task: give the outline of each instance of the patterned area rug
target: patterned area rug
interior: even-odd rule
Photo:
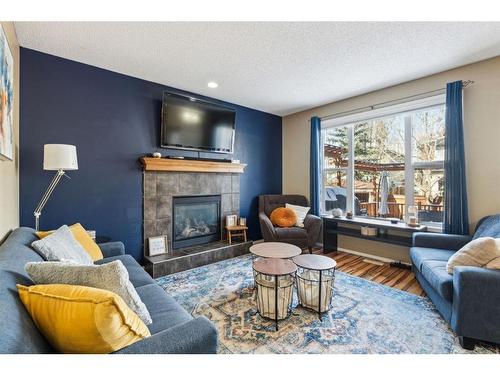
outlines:
[[[252,255],[240,257],[160,278],[156,280],[166,291],[194,316],[205,315],[218,327],[220,341],[219,352],[224,353],[472,353],[461,348],[456,337],[447,324],[440,316],[429,299],[404,292],[337,271],[336,275],[332,310],[324,314],[322,323],[316,314],[301,307],[296,307],[289,318],[280,322],[279,331],[275,331],[274,323],[257,315],[253,285]],[[475,353],[499,353],[498,347],[476,346]],[[294,295],[294,306],[298,301]]]

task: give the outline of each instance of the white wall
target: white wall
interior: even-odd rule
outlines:
[[[476,82],[464,90],[464,123],[467,181],[469,208],[469,218],[472,228],[481,217],[489,214],[500,213],[500,57],[491,59],[458,68],[359,96],[336,102],[284,117],[283,122],[283,192],[303,194],[309,197],[309,163],[310,119],[313,115],[320,116],[346,111],[445,87],[446,83],[458,80],[472,80]],[[408,249],[396,246],[380,244],[363,240],[340,238],[340,246],[395,259],[408,260]]]
[[[9,231],[19,226],[19,156],[18,152],[19,144],[19,46],[12,22],[0,22],[6,35],[13,56],[14,64],[14,137],[15,141],[14,150],[14,160],[10,161],[0,160],[0,242]]]

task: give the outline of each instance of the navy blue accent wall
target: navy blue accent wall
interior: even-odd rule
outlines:
[[[193,152],[166,150],[159,147],[162,91],[186,92],[162,85],[31,50],[21,47],[20,84],[20,225],[34,227],[33,210],[53,176],[53,172],[43,170],[43,145],[47,143],[63,143],[77,145],[79,171],[68,172],[71,180],[63,178],[44,210],[41,219],[41,229],[52,229],[66,223],[81,222],[84,227],[96,230],[99,237],[108,240],[120,240],[124,242],[128,253],[138,259],[142,258],[142,170],[138,158],[144,154],[159,151],[165,154],[197,155]],[[257,215],[257,195],[262,194],[280,194],[282,185],[282,117],[221,101],[237,110],[234,158],[248,165],[241,179],[240,215],[248,218],[250,239],[261,239]],[[196,97],[205,98],[195,94],[190,94]]]

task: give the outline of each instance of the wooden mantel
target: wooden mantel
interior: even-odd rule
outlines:
[[[246,166],[246,164],[222,162],[195,160],[159,158],[148,157],[142,157],[141,160],[145,171],[155,171],[178,172],[201,172],[224,173],[243,173]]]

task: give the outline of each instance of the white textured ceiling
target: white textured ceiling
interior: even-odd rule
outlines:
[[[126,22],[16,22],[15,27],[20,45],[29,48],[125,74],[224,100],[279,115],[289,114],[323,104],[357,95],[481,60],[500,55],[500,23],[417,23],[383,22],[378,23],[306,22],[267,23],[251,22],[167,22],[163,23],[145,22],[136,23]],[[218,89],[208,89],[207,82],[213,80],[219,84]]]

